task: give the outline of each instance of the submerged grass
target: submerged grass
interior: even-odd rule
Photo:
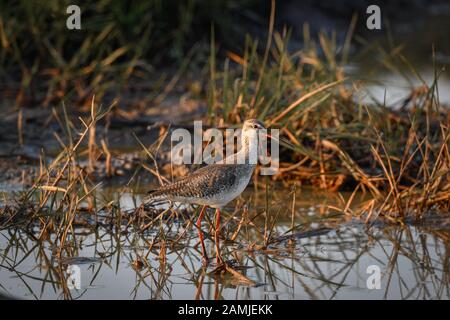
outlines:
[[[237,212],[226,216],[227,222],[223,229],[222,237],[227,240],[223,248],[225,255],[233,269],[229,275],[210,273],[201,265],[195,230],[188,230],[190,220],[176,219],[166,221],[163,234],[156,228],[142,232],[137,228],[131,232],[122,225],[118,230],[114,224],[100,224],[96,228],[81,224],[73,225],[75,232],[70,236],[62,256],[55,255],[55,233],[37,240],[38,229],[12,228],[1,232],[4,245],[0,264],[0,268],[5,268],[27,287],[23,289],[37,299],[54,295],[67,299],[81,298],[93,287],[97,296],[104,283],[106,274],[117,274],[121,276],[131,265],[136,273],[135,279],[130,279],[132,291],[124,289],[117,293],[132,298],[142,297],[142,292],[153,299],[179,298],[180,279],[188,288],[194,286],[191,298],[202,299],[220,299],[230,287],[250,291],[253,284],[264,285],[262,291],[287,294],[292,298],[298,297],[293,292],[301,286],[309,298],[336,298],[347,286],[359,285],[348,280],[355,271],[363,278],[368,256],[386,270],[383,277],[383,293],[387,297],[396,292],[397,282],[401,289],[399,294],[404,298],[423,297],[444,300],[448,295],[448,250],[436,244],[448,241],[448,231],[428,230],[426,225],[417,227],[421,235],[416,238],[417,230],[409,226],[380,226],[368,229],[367,234],[355,233],[356,224],[343,225],[340,217],[326,219],[322,216],[311,217],[298,210],[292,213],[289,203],[279,216],[285,221],[276,227],[268,247],[261,247],[256,243],[262,243],[264,219],[255,218],[259,210],[252,209],[248,212],[238,205]],[[89,272],[83,272],[83,281],[89,285],[77,291],[67,289],[68,268],[71,264],[90,265]],[[295,231],[289,230],[290,213],[295,215],[295,221],[300,224]],[[243,226],[237,238],[232,240],[230,236],[236,229],[237,223]],[[28,270],[29,259],[35,259],[37,268],[32,272]],[[318,230],[311,227],[315,222],[325,223],[327,227]],[[99,214],[99,222],[107,222],[107,214]],[[405,268],[405,261],[412,264],[410,268]],[[236,294],[243,294],[248,299],[244,292],[236,289]],[[380,247],[379,251],[372,251],[374,246]],[[275,202],[284,201],[276,196]],[[299,203],[302,209],[309,210],[308,206],[304,207]],[[330,263],[336,263],[334,268],[330,268]],[[213,245],[206,248],[213,252]],[[412,284],[410,277],[415,279]]]

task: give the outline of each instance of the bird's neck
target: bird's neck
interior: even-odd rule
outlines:
[[[241,148],[238,154],[244,159],[246,164],[256,164],[258,157],[258,139],[256,130],[253,130],[249,132],[248,131],[242,132],[241,141]]]
[[[248,164],[256,166],[258,158],[258,137],[255,129],[253,132],[243,131],[241,135],[241,145],[240,150],[236,153],[231,155],[224,159],[224,164]]]

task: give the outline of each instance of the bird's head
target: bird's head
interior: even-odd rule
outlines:
[[[260,121],[256,119],[249,119],[244,122],[242,129],[242,142],[244,146],[245,149],[249,149],[253,146],[257,146],[259,140],[258,137],[260,131],[258,131],[263,129],[267,136],[267,132],[265,131],[265,127],[263,123]]]
[[[260,130],[265,130],[266,128],[262,122],[256,119],[249,119],[244,122],[243,127],[243,137],[249,136],[248,137],[256,136],[256,133]],[[264,131],[265,135],[267,138],[277,140],[278,142],[282,142],[292,148],[295,148],[290,142],[284,139],[278,138],[272,136],[266,131]]]
[[[256,119],[249,119],[245,121],[243,125],[243,129],[244,131],[252,129],[255,130],[261,129],[265,129],[265,128],[264,124],[260,121]]]

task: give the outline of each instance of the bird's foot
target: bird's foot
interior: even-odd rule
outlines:
[[[233,266],[224,261],[221,264],[216,266],[210,273],[212,275],[221,277],[225,275],[231,275],[235,283],[241,284],[249,286],[255,286],[256,284],[257,283],[250,279],[240,272],[236,270]]]
[[[209,265],[209,261],[210,262],[208,257],[206,256],[202,256],[202,264],[205,268],[206,267]]]
[[[226,264],[220,255],[219,254],[216,258],[216,263],[217,267],[220,267],[226,265]]]
[[[222,275],[227,273],[227,269],[229,268],[227,263],[225,262],[217,263],[217,261],[214,267],[211,271],[210,274],[218,275]]]

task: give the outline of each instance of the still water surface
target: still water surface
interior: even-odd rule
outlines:
[[[378,223],[370,227],[357,220],[326,213],[328,205],[334,202],[333,196],[310,193],[298,193],[296,198],[294,223],[297,227],[295,231],[291,231],[291,209],[278,215],[273,233],[276,240],[267,250],[248,250],[249,246],[261,243],[261,237],[243,227],[236,243],[227,243],[224,248],[228,253],[226,259],[234,263],[235,269],[255,283],[244,283],[235,277],[211,274],[212,266],[206,270],[202,268],[199,250],[193,247],[197,244],[196,230],[189,228],[185,230],[186,223],[177,220],[170,222],[170,227],[165,229],[167,238],[185,233],[180,239],[178,244],[166,250],[166,260],[159,259],[160,248],[148,251],[149,245],[157,232],[151,228],[142,234],[130,232],[112,232],[99,228],[96,233],[87,228],[77,228],[75,245],[71,256],[60,260],[56,259],[50,240],[41,242],[36,240],[37,235],[11,229],[0,231],[0,293],[24,299],[280,299],[449,299],[449,249],[450,227],[449,219],[436,218],[418,226],[390,226]],[[62,283],[66,281],[68,266],[80,267],[80,289],[68,290]],[[372,273],[370,268],[380,269],[380,288],[369,289],[367,282]],[[120,199],[122,207],[133,207],[132,195],[124,193]],[[137,268],[135,263],[137,256],[143,257],[144,264]],[[264,219],[254,219],[255,225],[264,227]],[[206,241],[212,257],[214,249],[212,242]],[[280,192],[280,199],[288,193]],[[290,200],[284,200],[288,208]],[[273,203],[282,203],[278,198]],[[272,211],[278,208],[274,204]]]

